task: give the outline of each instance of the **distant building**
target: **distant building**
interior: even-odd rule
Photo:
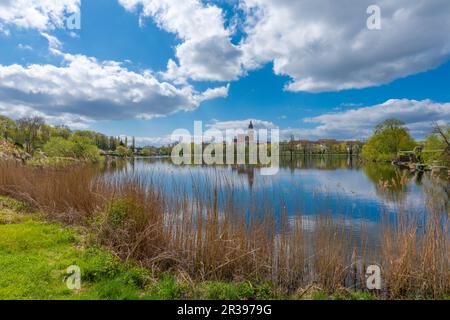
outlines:
[[[255,139],[254,126],[251,120],[247,131],[247,132],[243,134],[239,134],[235,139],[235,143],[244,144],[244,143],[248,145],[251,144],[255,143]]]
[[[285,141],[280,144],[281,152],[292,154],[294,153],[299,154],[325,154],[329,153],[342,154],[359,154],[362,149],[363,143],[359,141],[342,141],[334,139],[320,139],[315,141],[309,140],[298,140],[292,139],[289,141]]]

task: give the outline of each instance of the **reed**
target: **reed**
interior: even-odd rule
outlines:
[[[122,259],[132,259],[157,273],[168,271],[176,273],[191,282],[208,280],[261,282],[270,283],[282,293],[295,293],[313,285],[331,294],[354,287],[364,290],[364,265],[375,258],[383,268],[383,285],[388,298],[401,298],[413,296],[436,298],[450,294],[449,220],[435,209],[424,215],[400,215],[384,222],[379,253],[368,258],[365,243],[356,241],[353,232],[354,222],[347,218],[337,219],[326,215],[307,219],[300,214],[293,220],[288,217],[283,206],[275,206],[267,201],[241,201],[239,187],[225,177],[207,181],[208,193],[193,176],[191,191],[172,183],[170,188],[158,186],[151,177],[127,173],[111,176],[98,174],[97,170],[81,165],[47,168],[31,167],[9,162],[0,162],[0,193],[24,201],[47,214],[48,219],[88,227],[98,244],[108,247]]]
[[[392,298],[411,297],[438,298],[450,292],[450,243],[448,219],[435,211],[431,211],[422,217],[403,215],[398,216],[392,224],[387,224],[384,228],[382,249],[380,258],[382,262],[388,295]]]

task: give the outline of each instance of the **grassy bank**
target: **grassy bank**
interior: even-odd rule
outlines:
[[[258,299],[302,298],[307,299],[366,299],[375,297],[362,293],[343,293],[339,295],[329,296],[319,290],[310,290],[289,296],[279,295],[270,285],[254,284],[247,282],[212,282],[192,283],[183,278],[182,274],[161,273],[156,275],[132,262],[126,263],[122,262],[109,251],[89,244],[89,237],[85,229],[64,227],[59,224],[45,222],[45,215],[34,212],[22,203],[7,197],[0,197],[0,299],[78,299],[82,300],[101,299]],[[65,281],[67,276],[66,269],[72,265],[80,266],[82,277],[82,286],[80,291],[68,289]]]
[[[295,221],[287,219],[285,211],[278,212],[268,203],[253,203],[244,206],[234,194],[238,188],[223,181],[214,182],[208,193],[203,191],[193,181],[194,192],[193,196],[175,186],[168,190],[152,183],[151,177],[128,175],[105,179],[87,166],[41,168],[22,166],[15,163],[0,163],[0,193],[19,199],[41,212],[46,212],[45,220],[85,230],[91,245],[106,248],[122,261],[134,261],[147,270],[153,280],[169,274],[176,279],[176,290],[175,297],[207,298],[228,296],[242,298],[283,297],[305,297],[305,288],[318,290],[328,296],[340,295],[352,289],[364,290],[365,266],[375,263],[381,266],[383,278],[382,298],[442,298],[449,295],[450,289],[450,241],[448,220],[439,209],[431,207],[428,215],[405,211],[399,212],[383,226],[378,252],[367,251],[363,225],[360,233],[361,243],[357,243],[352,231],[356,225],[352,220],[337,221],[328,217],[320,217],[311,221],[301,219],[300,213]],[[308,232],[312,224],[315,232]],[[141,290],[147,290],[147,283]]]

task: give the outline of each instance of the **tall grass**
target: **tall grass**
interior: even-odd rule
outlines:
[[[170,190],[155,184],[150,176],[129,175],[105,178],[90,167],[80,166],[46,168],[30,167],[8,162],[0,162],[0,193],[22,200],[47,214],[49,219],[88,227],[94,235],[95,241],[108,247],[124,260],[133,259],[157,273],[165,271],[175,272],[188,282],[209,280],[267,282],[283,293],[294,293],[313,286],[332,294],[350,288],[364,289],[364,268],[370,262],[376,261],[382,268],[383,290],[390,298],[417,297],[435,298],[450,294],[449,226],[447,218],[433,209],[425,215],[415,216],[399,214],[396,218],[385,221],[379,251],[370,253],[365,243],[354,238],[352,221],[340,221],[328,216],[313,218],[313,231],[300,215],[294,220],[288,218],[285,209],[278,209],[268,201],[244,203],[238,202],[232,181],[210,181],[211,191],[205,193],[193,179],[192,193],[178,186],[172,186]],[[363,230],[360,238],[365,239]]]
[[[397,218],[392,225],[386,226],[383,233],[383,243],[380,258],[383,268],[388,293],[391,298],[410,297],[417,296],[431,298],[437,298],[450,292],[450,243],[448,218],[431,210],[427,215],[421,217],[404,215]]]

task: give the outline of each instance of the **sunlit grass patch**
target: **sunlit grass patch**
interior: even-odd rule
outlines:
[[[142,294],[144,271],[136,267],[126,265],[122,263],[110,253],[97,248],[85,249],[82,244],[80,236],[72,230],[56,224],[48,224],[30,219],[23,223],[17,224],[0,225],[0,299],[110,299],[139,298]],[[66,269],[72,265],[78,265],[82,271],[82,288],[79,292],[68,289],[64,280],[66,276]],[[116,289],[110,289],[115,285]]]

